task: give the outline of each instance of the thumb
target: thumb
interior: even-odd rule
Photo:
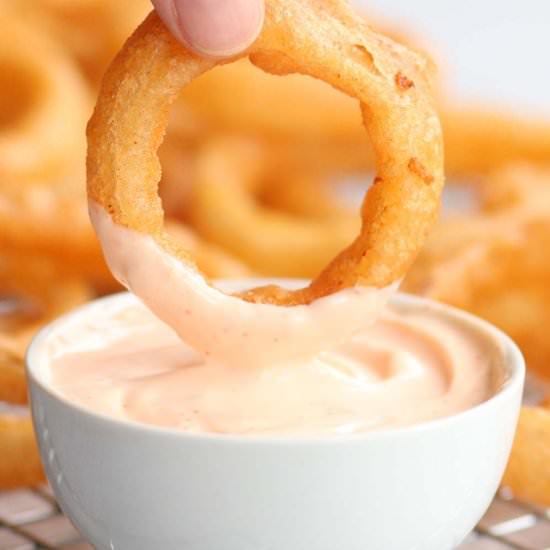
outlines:
[[[152,0],[155,7],[161,18],[174,35],[187,46],[200,55],[217,58],[226,57],[236,54],[250,46],[257,37],[261,29],[264,15],[264,0]]]

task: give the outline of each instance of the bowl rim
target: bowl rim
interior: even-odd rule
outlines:
[[[484,413],[488,414],[504,400],[522,392],[525,376],[525,363],[522,353],[511,338],[492,324],[474,315],[457,308],[429,299],[400,292],[395,293],[390,302],[406,308],[423,307],[451,317],[459,322],[481,331],[498,343],[506,362],[506,378],[498,389],[491,397],[463,411],[447,416],[410,425],[348,434],[335,434],[308,436],[265,436],[200,433],[190,433],[176,428],[153,425],[130,419],[120,419],[93,410],[70,400],[44,379],[41,352],[48,339],[61,327],[91,310],[102,308],[107,303],[115,302],[140,303],[139,297],[125,291],[93,300],[57,318],[41,329],[32,340],[25,357],[25,368],[28,382],[31,408],[33,403],[31,388],[38,390],[72,413],[103,425],[109,429],[144,435],[180,439],[184,441],[214,444],[253,445],[290,445],[317,444],[326,445],[411,436],[433,430],[441,429]],[[218,287],[226,286],[275,283],[296,285],[304,283],[299,279],[253,279],[217,280]]]

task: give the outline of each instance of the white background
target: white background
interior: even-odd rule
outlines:
[[[354,0],[367,12],[386,20],[401,23],[404,29],[417,29],[420,37],[425,38],[423,46],[437,59],[446,85],[446,92],[451,97],[469,101],[486,102],[496,106],[501,105],[518,113],[543,113],[550,118],[550,0]]]

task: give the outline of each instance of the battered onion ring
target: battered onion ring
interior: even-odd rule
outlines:
[[[89,220],[84,189],[84,176],[75,174],[62,181],[29,182],[25,185],[4,185],[0,181],[0,263],[4,255],[12,256],[16,253],[20,258],[31,257],[47,263],[55,262],[59,273],[64,278],[85,278],[90,281],[102,292],[119,288],[105,265],[102,253]]]
[[[205,136],[234,136],[259,138],[276,151],[279,158],[279,167],[288,166],[288,170],[308,168],[326,175],[326,171],[373,169],[374,159],[368,137],[358,115],[359,106],[353,98],[339,92],[325,82],[297,73],[282,79],[258,69],[246,58],[233,63],[218,67],[199,77],[186,87],[171,111],[169,128],[171,142],[174,136],[184,141]],[[384,22],[377,21],[372,26],[379,32],[407,45],[415,45],[423,43],[407,29],[405,33]],[[163,163],[163,176],[166,171]]]
[[[405,289],[467,310],[490,321],[506,332],[516,341],[526,358],[528,369],[546,378],[550,377],[550,342],[547,328],[550,324],[550,262],[545,252],[550,248],[550,170],[523,165],[513,165],[494,174],[479,184],[482,212],[475,214],[444,220],[437,226],[422,253],[404,283]]]
[[[428,75],[431,64],[422,56],[372,31],[340,1],[313,3],[306,0],[270,0],[266,7],[266,22],[260,37],[248,52],[251,61],[265,70],[278,74],[298,72],[322,79],[344,92],[359,99],[376,155],[378,176],[368,193],[362,210],[363,226],[360,236],[333,260],[307,288],[296,291],[270,288],[256,289],[246,294],[246,300],[284,305],[306,304],[318,298],[355,285],[386,287],[402,277],[414,259],[437,215],[440,194],[444,183],[441,128],[433,106]],[[198,58],[183,48],[153,13],[128,42],[106,76],[95,112],[89,125],[88,187],[89,199],[103,207],[117,224],[151,236],[171,254],[173,250],[162,231],[163,215],[157,192],[160,169],[156,152],[166,127],[169,107],[184,86],[215,65],[215,61]],[[181,260],[188,262],[187,254],[181,254]]]
[[[335,191],[335,187],[330,183],[330,178],[318,176],[314,174],[292,173],[278,177],[276,173],[274,179],[268,181],[259,192],[258,197],[261,204],[306,220],[326,220],[330,222],[336,220],[343,220],[351,218],[354,214],[350,206],[344,203]]]
[[[29,178],[54,176],[66,170],[67,166],[74,166],[76,159],[83,158],[85,147],[82,131],[91,107],[91,100],[86,85],[71,60],[31,19],[27,21],[17,11],[1,7],[0,12],[0,185],[22,185]]]
[[[550,167],[540,167],[534,164],[518,163],[508,165],[490,174],[479,182],[476,188],[483,212],[495,214],[506,212],[514,215],[521,212],[539,212],[543,214],[550,214]]]
[[[351,242],[359,229],[359,217],[351,215],[344,217],[320,219],[302,219],[260,204],[255,196],[264,178],[274,173],[276,162],[263,147],[245,140],[220,139],[212,141],[204,146],[197,156],[195,181],[193,187],[190,212],[193,227],[206,239],[222,247],[240,258],[258,274],[281,277],[312,277],[340,250]]]
[[[441,108],[445,142],[446,172],[458,177],[488,174],[511,163],[528,162],[539,167],[548,165],[550,157],[550,120],[512,114],[503,110],[495,110],[491,105],[466,105],[462,106],[442,105]]]
[[[29,486],[34,486],[44,481],[45,477],[35,439],[32,422],[30,416],[0,412],[0,489],[6,490]]]
[[[536,503],[542,506],[550,506],[550,409],[541,407],[524,407],[521,412],[516,436],[509,463],[503,479],[503,485],[511,489],[514,495],[518,498],[528,502]]]
[[[27,402],[27,392],[24,369],[24,350],[29,339],[21,337],[21,335],[17,338],[0,333],[0,401],[18,404],[23,404]]]

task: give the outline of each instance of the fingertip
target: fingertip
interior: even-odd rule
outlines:
[[[178,40],[183,42],[184,38],[180,31],[177,12],[174,0],[152,0],[152,3],[158,15],[171,32]]]
[[[264,0],[153,0],[154,5],[163,21],[180,41],[200,55],[217,58],[232,56],[244,50],[254,42],[261,30],[264,18]]]

